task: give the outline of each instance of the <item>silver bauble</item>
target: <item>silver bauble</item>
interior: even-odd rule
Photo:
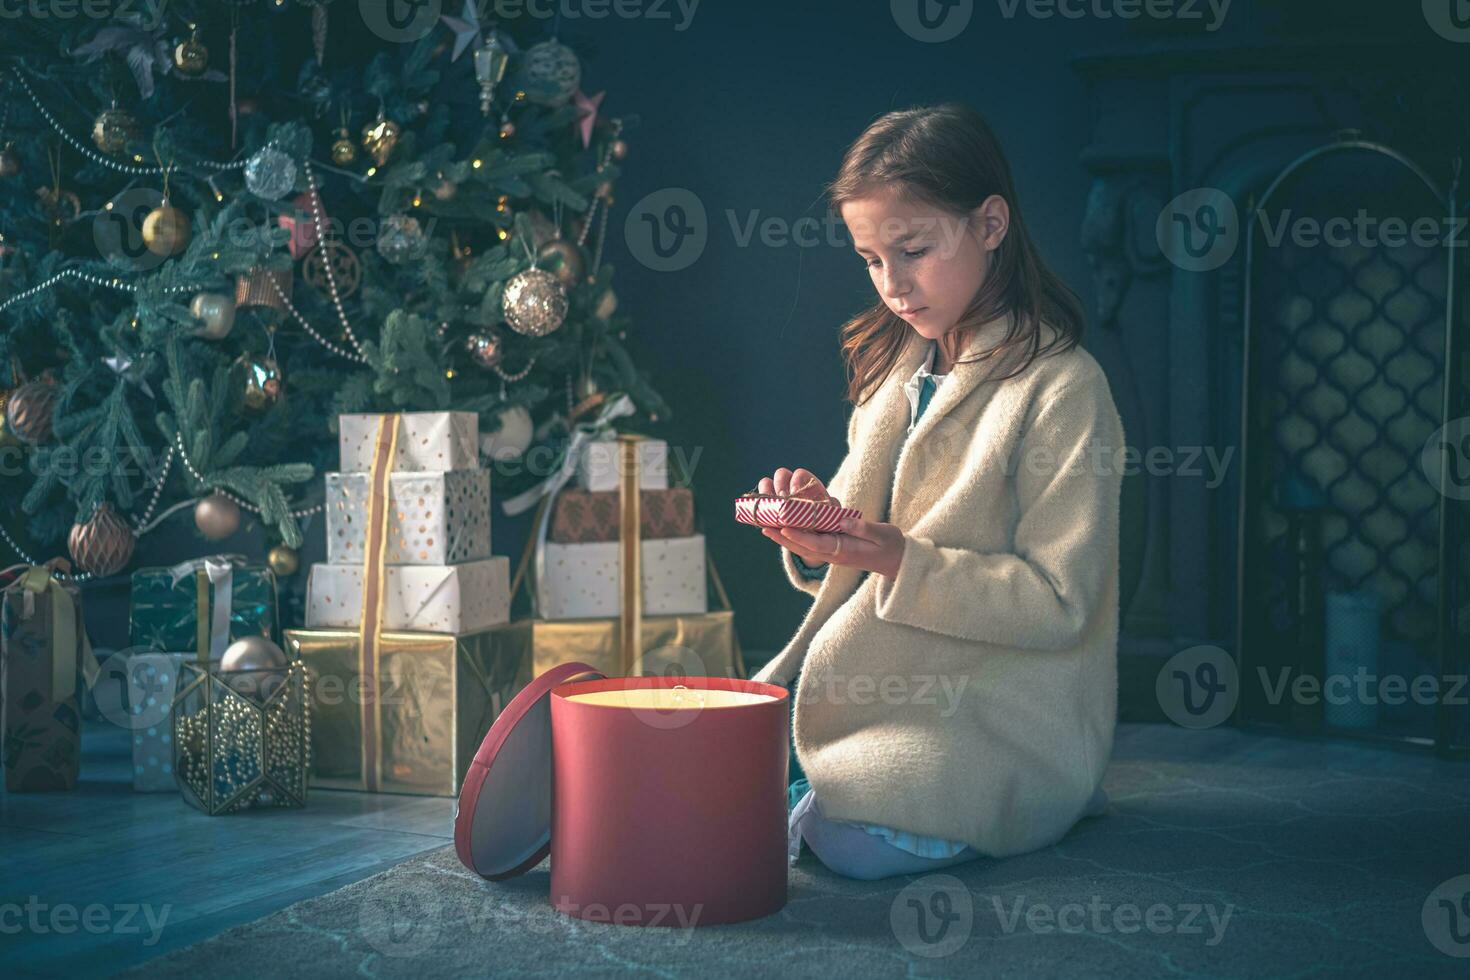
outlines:
[[[223,653],[219,666],[229,687],[237,693],[263,701],[272,696],[285,682],[288,659],[282,649],[267,637],[258,634],[241,638],[230,644]]]
[[[533,440],[535,425],[528,409],[522,405],[513,405],[502,411],[499,416],[500,427],[494,432],[481,435],[480,447],[482,455],[494,461],[512,461],[522,456]]]
[[[581,68],[578,57],[572,49],[555,40],[547,40],[534,45],[525,52],[519,76],[520,85],[529,101],[547,106],[562,106],[568,103],[580,86]]]
[[[191,303],[190,310],[192,314],[203,322],[202,327],[195,331],[195,335],[210,340],[221,340],[229,335],[234,325],[236,308],[233,298],[225,294],[204,292],[196,295]]]
[[[296,161],[286,152],[273,146],[266,146],[255,153],[247,162],[245,169],[245,182],[248,190],[258,197],[270,200],[279,200],[287,196],[295,187],[298,169]]]
[[[466,348],[472,359],[482,368],[491,369],[502,362],[504,354],[503,345],[499,337],[493,334],[483,334],[477,333],[469,336],[465,341]]]
[[[535,337],[543,337],[557,330],[565,320],[569,304],[565,288],[554,274],[533,267],[518,274],[505,285],[502,301],[502,311],[509,325],[519,333]]]
[[[402,264],[422,257],[427,247],[427,239],[418,218],[406,215],[394,215],[385,219],[378,235],[377,246],[379,253],[392,264]]]

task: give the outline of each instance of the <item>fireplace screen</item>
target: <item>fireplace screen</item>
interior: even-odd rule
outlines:
[[[1456,495],[1454,466],[1470,467],[1470,423],[1462,447],[1456,441],[1462,379],[1451,376],[1450,310],[1456,261],[1454,189],[1444,195],[1413,162],[1385,147],[1352,138],[1313,152],[1292,164],[1250,208],[1246,246],[1246,335],[1238,634],[1242,689],[1240,720],[1448,745],[1466,743],[1469,690],[1457,689],[1458,657],[1452,609],[1462,552],[1455,525],[1467,494]]]

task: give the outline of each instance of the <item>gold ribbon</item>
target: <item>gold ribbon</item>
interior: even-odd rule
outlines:
[[[195,571],[196,597],[196,660],[201,665],[208,665],[210,658],[210,591],[208,575],[202,567]]]
[[[194,577],[196,589],[196,661],[202,667],[221,659],[230,642],[230,628],[233,599],[233,571],[238,566],[243,567],[246,561],[242,555],[218,555],[181,562],[168,569],[175,587],[187,577]],[[211,610],[211,591],[214,599]]]
[[[74,695],[78,661],[78,634],[81,642],[81,661],[83,676],[89,688],[93,685],[99,672],[99,666],[91,648],[84,626],[78,622],[76,606],[66,588],[52,577],[52,569],[46,565],[32,566],[21,575],[17,584],[25,593],[26,616],[34,607],[34,597],[49,593],[50,619],[50,649],[52,664],[51,700],[56,703]]]
[[[620,671],[622,676],[631,676],[642,656],[641,530],[640,455],[640,436],[620,433],[618,440],[620,459],[620,612],[619,635]]]
[[[389,504],[389,481],[396,452],[399,415],[387,414],[380,417],[370,474],[364,552],[362,617],[359,635],[359,670],[361,698],[361,756],[364,787],[368,792],[377,792],[381,785],[381,758],[379,747],[381,712],[377,691],[385,581],[385,561],[388,532]]]

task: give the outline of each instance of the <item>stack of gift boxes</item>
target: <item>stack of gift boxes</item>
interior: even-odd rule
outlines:
[[[343,415],[339,421],[341,471],[325,474],[327,561],[311,567],[306,600],[306,629],[286,630],[286,648],[306,663],[313,693],[312,786],[432,795],[455,796],[475,749],[504,704],[529,680],[529,657],[501,628],[509,619],[509,559],[491,554],[490,471],[479,467],[477,415],[469,412],[403,413],[388,419],[398,430],[386,482],[386,542],[379,557],[367,553],[373,465],[383,415]],[[369,668],[363,658],[364,584],[376,566],[382,571],[380,636]]]
[[[555,498],[544,559],[545,576],[541,585],[541,616],[551,620],[616,617],[619,613],[620,472],[617,442],[606,440],[587,443],[579,460],[576,475],[577,488],[564,490]],[[705,537],[696,533],[692,490],[669,487],[666,442],[647,438],[638,442],[638,470],[643,614],[647,616],[704,613],[708,606]]]
[[[548,524],[535,578],[538,618],[531,621],[534,673],[538,676],[562,662],[585,662],[610,675],[687,673],[693,675],[744,676],[728,600],[708,556],[705,537],[697,531],[693,492],[687,487],[670,487],[667,443],[660,439],[636,438],[631,456],[625,457],[619,440],[608,436],[583,445],[575,471],[575,485],[558,493],[543,518]],[[627,537],[621,523],[624,495],[637,492],[639,519],[635,532],[639,557],[640,650],[624,657],[620,644],[622,546]],[[722,608],[709,610],[708,582],[713,579]]]

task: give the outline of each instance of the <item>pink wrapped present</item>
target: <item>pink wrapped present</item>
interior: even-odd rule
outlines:
[[[843,520],[850,518],[861,519],[861,512],[855,509],[842,507],[832,498],[821,500],[750,492],[735,499],[735,516],[737,521],[753,525],[773,527],[785,527],[824,533],[837,531]]]

